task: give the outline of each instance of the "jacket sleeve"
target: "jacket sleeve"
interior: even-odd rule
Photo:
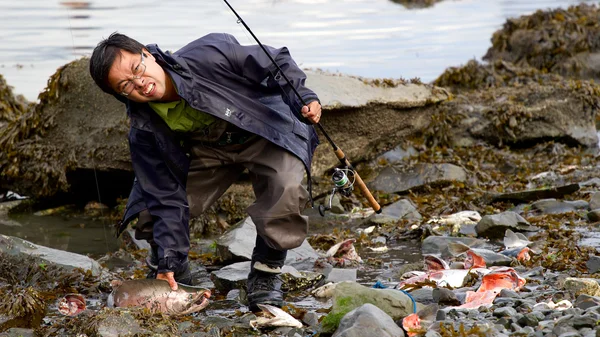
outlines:
[[[282,97],[287,104],[299,120],[307,124],[312,125],[312,123],[304,118],[300,113],[301,109],[304,105],[294,92],[293,87],[298,92],[306,104],[315,101],[319,101],[317,95],[305,86],[306,75],[298,66],[292,58],[288,48],[284,47],[277,49],[269,46],[263,45],[291,83],[291,86],[259,45],[255,45],[241,46],[233,36],[225,34],[230,44],[231,50],[230,61],[236,72],[240,74],[247,79],[259,85],[266,85],[272,89],[281,89],[282,93]]]
[[[160,144],[152,132],[131,127],[129,135],[129,143],[133,168],[146,205],[154,220],[153,234],[154,240],[159,247],[159,273],[170,271],[176,272],[187,257],[189,250],[189,209],[185,187],[185,177],[178,177],[168,163],[169,159],[162,156],[160,146],[166,146]]]

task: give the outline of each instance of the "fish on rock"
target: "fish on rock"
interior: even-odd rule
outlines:
[[[343,267],[345,266],[352,265],[363,262],[361,258],[358,254],[353,244],[357,240],[353,239],[347,239],[332,246],[325,254],[326,257],[331,264],[335,266],[339,266]]]
[[[482,306],[491,306],[494,300],[502,289],[508,289],[518,291],[525,285],[526,281],[525,279],[520,277],[513,268],[504,267],[496,269],[487,274],[482,277],[482,283],[476,292],[471,291],[467,291],[464,305],[457,307],[460,308],[474,309]]]
[[[511,257],[487,249],[473,248],[459,242],[448,243],[448,249],[452,255],[456,256],[464,254],[468,255],[465,261],[465,268],[483,268],[491,266],[510,266],[513,260]]]
[[[434,255],[429,254],[424,256],[425,269],[428,271],[441,270],[450,269],[450,268],[447,262],[441,258],[435,255]]]
[[[292,316],[281,309],[277,307],[269,305],[263,304],[257,304],[262,311],[263,316],[257,316],[255,320],[251,320],[249,323],[253,329],[257,329],[263,327],[287,327],[302,328],[303,324]]]
[[[57,307],[59,312],[64,315],[69,316],[76,316],[85,310],[86,310],[86,303],[85,299],[82,295],[78,294],[67,294],[59,301]]]
[[[480,214],[476,211],[462,211],[453,214],[447,215],[443,215],[439,217],[430,219],[426,222],[429,224],[440,224],[450,226],[452,226],[452,233],[459,233],[461,225],[476,225],[482,218]]]
[[[196,312],[205,308],[209,303],[208,299],[211,295],[210,290],[179,284],[177,290],[173,291],[167,282],[163,280],[153,279],[136,279],[138,280],[116,281],[110,282],[114,289],[109,296],[107,303],[109,307],[145,307],[154,311],[172,315],[184,315]]]
[[[484,268],[475,268],[471,269],[456,269],[434,270],[432,271],[419,273],[413,272],[412,273],[417,275],[400,282],[395,288],[401,289],[404,287],[420,282],[429,281],[434,281],[438,287],[449,286],[453,288],[459,288],[464,285],[466,276],[471,272],[475,273],[481,276],[491,272],[491,270]]]
[[[507,229],[505,233],[504,242],[505,250],[500,252],[502,254],[514,258],[519,261],[523,262],[528,261],[531,259],[530,253],[536,253],[536,243],[533,242],[527,239],[527,237],[521,233],[516,233],[509,229]]]
[[[416,313],[411,314],[403,318],[401,326],[405,331],[407,336],[411,337],[419,335],[423,333],[432,325],[436,318],[437,312],[439,309],[439,304],[431,304]]]

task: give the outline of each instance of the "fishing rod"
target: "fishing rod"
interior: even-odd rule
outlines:
[[[332,176],[334,187],[329,203],[329,208],[331,208],[331,202],[336,191],[341,192],[342,195],[349,196],[353,188],[353,185],[356,184],[361,192],[367,199],[373,210],[377,213],[381,213],[381,207],[375,199],[360,176],[353,167],[341,149],[335,143],[328,134],[320,123],[315,123],[332,147],[335,154],[343,166],[343,169],[336,168]],[[238,22],[242,24],[265,53],[293,91],[304,107],[308,105],[304,100],[280,67],[275,61],[271,55],[242,18],[229,3],[227,0],[223,0],[238,19]],[[319,210],[322,216],[324,214],[325,207],[321,206]]]

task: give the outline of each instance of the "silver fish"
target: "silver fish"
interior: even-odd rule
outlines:
[[[257,316],[255,320],[250,320],[250,326],[255,329],[263,327],[291,327],[300,328],[303,326],[302,323],[281,309],[274,306],[261,304],[257,304],[262,311],[266,317]]]
[[[165,280],[152,279],[137,279],[139,280],[115,281],[111,284],[114,288],[108,299],[108,307],[144,307],[167,314],[174,315],[183,315],[199,311],[208,306],[208,299],[211,295],[210,290],[178,284],[178,289],[174,292]]]
[[[486,249],[476,248],[472,248],[462,243],[458,242],[452,242],[448,244],[448,249],[451,254],[456,256],[467,253],[468,258],[476,260],[480,258],[480,259],[484,259],[480,262],[474,261],[474,267],[497,266],[510,266],[513,260],[508,256]],[[481,265],[483,261],[484,261],[485,265]]]

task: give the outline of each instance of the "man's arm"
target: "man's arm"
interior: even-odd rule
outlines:
[[[313,123],[318,122],[321,112],[321,107],[316,94],[305,86],[306,74],[300,69],[292,58],[287,48],[283,47],[278,49],[268,46],[265,47],[291,83],[291,87],[259,45],[241,46],[232,35],[226,35],[229,39],[231,50],[230,61],[237,72],[247,79],[259,85],[266,84],[269,88],[282,91],[282,97],[287,104],[300,120],[308,124],[306,119]],[[306,108],[294,92],[293,87],[299,93],[303,100],[308,104]]]
[[[187,257],[189,250],[189,210],[185,188],[185,177],[178,179],[167,164],[167,160],[163,157],[153,133],[132,127],[129,135],[130,149],[133,167],[142,191],[143,196],[149,211],[155,221],[153,232],[154,240],[159,247],[159,257],[158,274],[164,274],[178,271]],[[172,284],[172,288],[177,286]]]

